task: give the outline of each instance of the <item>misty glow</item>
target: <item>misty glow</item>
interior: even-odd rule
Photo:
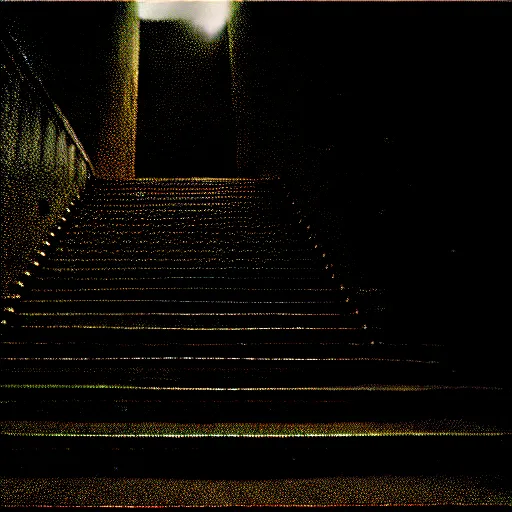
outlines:
[[[230,4],[229,0],[198,1],[180,0],[167,1],[149,0],[140,0],[138,4],[140,19],[149,20],[181,20],[189,23],[206,37],[211,39],[220,33],[225,26],[230,16]]]

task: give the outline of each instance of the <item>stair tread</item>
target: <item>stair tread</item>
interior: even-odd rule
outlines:
[[[189,424],[183,423],[129,422],[93,422],[37,421],[0,421],[0,436],[77,436],[142,437],[305,437],[348,437],[361,436],[365,437],[404,436],[512,436],[512,430],[485,424],[456,420],[433,421],[385,422],[346,422],[324,423],[198,423]]]
[[[1,478],[5,506],[41,506],[62,505],[70,507],[84,506],[167,507],[244,507],[271,506],[304,507],[362,506],[406,506],[417,505],[437,507],[444,506],[469,506],[473,505],[510,506],[512,495],[504,478],[496,475],[447,475],[440,474],[421,476],[386,475],[382,476],[339,476],[323,478],[257,479],[244,480],[232,479],[122,478],[117,477]]]

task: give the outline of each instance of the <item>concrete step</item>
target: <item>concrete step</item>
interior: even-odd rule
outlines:
[[[445,474],[469,474],[478,475],[496,472],[496,468],[506,468],[512,439],[510,430],[471,422],[443,420],[409,422],[271,423],[198,423],[108,422],[0,421],[0,436],[8,447],[0,464],[1,476],[35,477],[92,476],[192,478],[240,479],[329,477],[347,475],[365,476],[402,474],[423,476],[439,474],[440,466]],[[38,458],[33,457],[37,449]]]
[[[267,385],[244,387],[199,386],[199,381],[190,386],[135,384],[78,384],[40,383],[0,383],[3,399],[0,405],[0,414],[4,421],[122,422],[127,424],[141,421],[191,423],[240,422],[245,423],[274,422],[291,425],[297,423],[383,422],[446,421],[473,423],[484,422],[503,430],[511,429],[511,419],[499,415],[495,412],[510,405],[511,391],[504,388],[455,384],[396,384],[369,383],[332,386],[295,386],[288,382],[273,386]]]

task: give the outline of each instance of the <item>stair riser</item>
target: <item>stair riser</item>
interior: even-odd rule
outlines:
[[[405,422],[415,420],[456,420],[475,421],[484,416],[492,419],[492,424],[505,430],[510,430],[512,423],[510,419],[496,417],[495,411],[500,407],[506,407],[511,397],[504,393],[448,390],[419,392],[409,391],[299,391],[262,390],[258,391],[187,391],[182,389],[176,391],[104,389],[17,389],[2,389],[3,400],[0,406],[0,414],[3,421],[13,421],[118,422],[129,423],[145,421],[151,422],[202,423],[229,422],[244,422],[248,423],[269,422],[299,423],[310,422],[326,423],[331,422],[367,422],[376,421]]]
[[[233,358],[285,358],[290,360],[304,358],[308,359],[350,357],[380,358],[442,361],[446,355],[447,347],[436,345],[421,345],[417,344],[399,345],[390,342],[376,342],[360,337],[360,340],[347,338],[345,342],[332,340],[320,343],[313,339],[281,342],[277,339],[269,339],[259,342],[237,341],[210,343],[205,338],[203,343],[187,343],[186,337],[153,340],[143,335],[117,340],[97,338],[82,339],[71,336],[57,336],[62,331],[57,331],[54,338],[45,341],[39,332],[26,329],[11,339],[14,343],[9,343],[9,338],[5,338],[1,348],[2,358],[26,358],[32,359],[43,358],[40,363],[44,365],[45,358],[66,357],[91,358],[100,357],[121,358],[160,357]]]
[[[197,276],[153,277],[147,277],[103,278],[91,276],[91,278],[46,278],[42,277],[34,280],[32,285],[35,291],[42,290],[91,290],[109,288],[115,289],[126,288],[156,289],[181,288],[193,288],[198,290],[196,297],[202,297],[202,288],[206,293],[213,289],[218,289],[220,293],[227,290],[253,290],[278,288],[277,290],[302,292],[326,287],[332,282],[328,279],[322,280],[303,277],[294,277],[278,276],[274,278],[262,278],[231,276],[212,278]],[[233,300],[236,292],[230,295]],[[269,295],[267,291],[267,300]]]
[[[348,304],[344,303],[321,302],[317,303],[266,303],[230,302],[226,301],[222,302],[196,301],[185,302],[181,301],[173,302],[167,300],[157,301],[151,299],[146,302],[135,299],[131,301],[96,301],[80,302],[76,301],[62,302],[55,302],[50,300],[46,302],[27,301],[21,304],[16,310],[19,314],[34,311],[41,313],[46,312],[50,313],[55,312],[90,312],[101,313],[116,312],[137,313],[176,312],[189,312],[244,313],[248,311],[256,313],[281,312],[287,312],[293,314],[307,313],[311,314],[340,313],[348,314],[352,312]]]
[[[87,476],[205,478],[281,478],[384,474],[437,475],[442,467],[443,474],[477,474],[494,472],[499,468],[506,468],[511,441],[500,438],[431,437],[365,438],[244,439],[200,438],[185,439],[83,438],[8,437],[9,448],[0,464],[0,475],[5,476]]]
[[[68,364],[53,368],[49,365],[18,366],[14,369],[5,368],[2,373],[0,382],[4,384],[39,384],[45,382],[64,385],[124,385],[165,387],[260,388],[304,387],[308,388],[359,385],[374,381],[384,384],[393,384],[397,381],[406,384],[450,383],[450,379],[454,379],[449,368],[434,364],[380,361],[359,361],[355,360],[327,364],[293,364],[289,362],[257,365],[241,361],[234,362],[230,365],[221,364],[217,361],[195,362],[167,365],[155,363],[131,362],[100,368],[88,363],[80,365]]]
[[[59,257],[64,256],[68,257],[72,255],[82,259],[85,255],[102,257],[116,257],[114,256],[137,258],[155,257],[159,258],[173,255],[178,258],[191,257],[200,257],[224,259],[228,259],[235,258],[243,260],[245,255],[247,258],[275,256],[278,259],[283,258],[287,258],[295,254],[302,258],[306,256],[312,257],[317,255],[316,250],[307,248],[291,249],[286,247],[276,246],[264,248],[258,245],[252,248],[240,247],[236,249],[228,247],[205,248],[204,245],[200,245],[195,249],[188,247],[176,248],[176,245],[165,248],[161,247],[156,247],[152,249],[146,246],[140,247],[128,246],[124,248],[103,248],[103,246],[94,248],[80,247],[56,247],[56,253]]]
[[[326,278],[326,273],[320,269],[300,269],[287,268],[271,269],[225,268],[217,269],[212,267],[202,268],[165,268],[145,267],[140,268],[96,268],[82,269],[64,268],[44,269],[38,273],[38,279],[48,280],[53,279],[83,279],[87,278],[92,279],[102,278],[107,279],[116,279],[140,277],[163,278],[189,277],[209,279],[215,278],[219,279],[232,278],[254,278],[256,273],[258,279],[302,279],[306,278],[322,280]]]
[[[88,301],[95,304],[99,307],[110,307],[105,304],[115,304],[120,301],[172,301],[178,308],[180,304],[200,301],[203,305],[211,299],[211,308],[216,308],[215,303],[226,305],[235,302],[255,304],[261,303],[261,307],[268,302],[268,293],[263,291],[240,291],[235,288],[231,289],[199,288],[186,289],[148,288],[144,290],[122,287],[118,289],[107,290],[101,287],[80,288],[73,290],[63,286],[60,288],[44,288],[32,291],[30,295],[34,300],[55,301],[55,307],[59,307],[60,301],[64,300],[80,308],[80,301]],[[276,299],[275,308],[287,308],[286,304],[299,302],[310,305],[310,312],[315,312],[315,308],[321,308],[325,312],[329,312],[329,304],[339,304],[339,308],[350,308],[349,303],[336,301],[338,293],[329,294],[315,291],[284,290],[280,292],[273,292]],[[31,302],[16,304],[16,311],[21,311],[25,308],[32,310]],[[40,303],[40,308],[45,308],[44,303]],[[325,310],[322,301],[326,301]],[[302,307],[297,303],[298,308]]]
[[[133,345],[146,346],[154,344],[162,344],[170,346],[191,344],[206,345],[241,344],[258,344],[269,345],[285,343],[299,344],[324,343],[367,343],[374,339],[378,339],[379,333],[368,330],[318,330],[312,331],[307,329],[299,330],[286,329],[268,330],[256,329],[252,330],[231,328],[225,329],[210,329],[170,330],[154,328],[148,331],[132,329],[92,328],[71,328],[67,327],[46,329],[33,327],[20,330],[19,334],[8,331],[4,339],[37,341],[39,343],[78,343],[82,344],[95,343],[106,346]]]

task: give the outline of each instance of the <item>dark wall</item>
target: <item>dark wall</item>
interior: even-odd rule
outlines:
[[[138,22],[134,3],[125,2],[0,2],[0,15],[2,25],[19,43],[35,73],[39,76],[50,95],[66,115],[96,167],[96,174],[102,177],[128,177],[134,175],[134,164],[138,58]]]
[[[380,3],[268,3],[244,3],[231,27],[234,60],[241,107],[237,110],[239,131],[238,147],[239,163],[259,173],[277,173],[292,190],[309,222],[324,240],[339,271],[339,279],[355,286],[386,288],[393,335],[405,342],[410,339],[429,341],[452,339],[463,345],[471,334],[497,340],[500,328],[491,320],[504,262],[503,240],[504,171],[509,163],[509,145],[512,84],[505,65],[510,48],[507,35],[510,16],[506,5]]]
[[[286,6],[279,2],[266,5],[239,4],[236,13],[228,27],[232,75],[233,105],[236,127],[236,141],[237,167],[240,175],[261,176],[278,176],[299,171],[303,157],[305,121],[304,116],[305,101],[304,84],[310,79],[317,79],[310,75],[310,64],[304,30],[306,19],[300,16],[303,10],[292,5]],[[314,38],[309,41],[316,46],[318,42]]]
[[[204,41],[193,33],[184,23],[175,21],[141,21],[141,36],[139,107],[137,150],[137,173],[138,177],[151,176],[228,176],[235,175],[234,136],[232,119],[230,73],[226,33],[212,42]]]

